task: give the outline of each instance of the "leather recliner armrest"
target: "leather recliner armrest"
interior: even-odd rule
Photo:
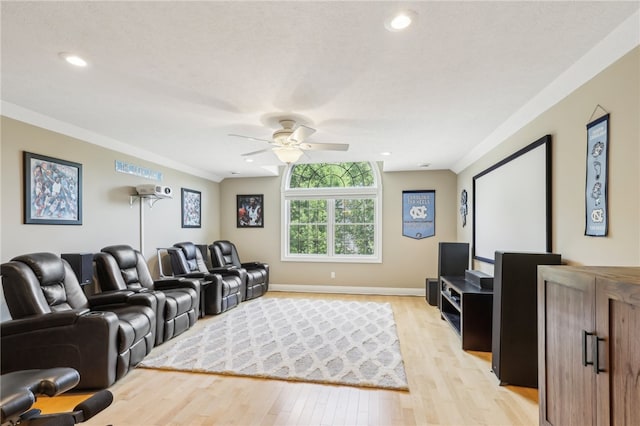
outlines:
[[[75,324],[81,316],[90,313],[89,309],[78,309],[76,310],[36,315],[19,319],[13,319],[0,323],[0,335],[7,336],[39,330],[71,325]]]
[[[109,307],[128,305],[133,305],[148,306],[156,312],[157,311],[158,301],[162,296],[151,290],[145,288],[144,291],[126,290],[117,290],[100,293],[93,295],[88,298],[90,306],[95,310],[109,310]]]
[[[268,265],[264,263],[260,262],[246,262],[241,264],[243,268],[249,269],[250,268],[268,268]]]
[[[94,308],[107,305],[120,304],[126,304],[129,298],[135,294],[133,291],[127,290],[116,290],[112,291],[108,291],[96,294],[89,297],[88,298],[89,305]]]
[[[200,294],[200,283],[198,279],[181,278],[166,279],[162,279],[154,282],[154,288],[157,290],[175,289],[184,288],[191,288],[197,292],[197,294]]]
[[[206,273],[202,272],[189,272],[191,273],[181,274],[179,276],[180,278],[195,279],[201,279],[205,278]]]
[[[209,272],[215,274],[219,274],[223,276],[236,276],[240,278],[241,282],[246,282],[247,271],[243,268],[231,267],[217,267],[209,270]]]
[[[119,321],[117,315],[111,312],[74,312],[64,311],[7,321],[0,324],[1,340],[0,348],[1,352],[0,360],[2,372],[42,368],[67,367],[76,369],[80,374],[81,379],[77,389],[100,389],[108,387],[115,382],[118,351],[118,337]]]

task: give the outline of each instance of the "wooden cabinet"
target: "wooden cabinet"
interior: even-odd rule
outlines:
[[[538,341],[539,405],[541,425],[640,425],[640,268],[600,267],[539,266],[538,271]]]

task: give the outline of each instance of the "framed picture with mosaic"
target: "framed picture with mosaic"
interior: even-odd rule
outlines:
[[[181,188],[181,224],[182,228],[201,228],[201,206],[202,204],[201,193],[202,192],[185,188]]]
[[[24,224],[32,224],[82,225],[82,164],[28,152],[23,153],[24,167]]]

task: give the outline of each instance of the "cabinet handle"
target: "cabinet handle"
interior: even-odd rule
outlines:
[[[607,370],[605,369],[601,369],[599,366],[600,362],[599,351],[599,344],[600,342],[604,342],[605,340],[604,338],[600,338],[596,336],[595,339],[593,349],[593,356],[594,362],[593,360],[594,371],[597,375],[601,372],[605,372]]]
[[[588,331],[584,330],[582,332],[582,362],[583,366],[594,365],[594,361],[588,361],[587,358],[587,352],[588,354],[587,345],[587,340],[588,336],[593,336],[594,334],[595,333],[586,332]]]

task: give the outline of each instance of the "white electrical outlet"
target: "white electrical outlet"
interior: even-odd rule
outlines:
[[[335,279],[336,275],[335,272],[331,272],[330,274],[332,279]]]

